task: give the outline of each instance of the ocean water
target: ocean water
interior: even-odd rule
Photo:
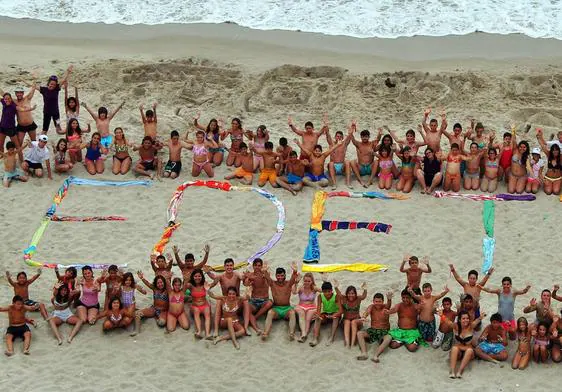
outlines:
[[[418,35],[439,36],[454,34],[461,35],[477,31],[502,34],[520,33],[533,37],[553,38],[562,39],[562,0],[248,0],[1,0],[0,5],[0,15],[16,18],[26,18],[77,23],[90,22],[133,24],[194,23],[219,23],[230,21],[250,28],[266,30],[274,29],[293,30],[359,37],[380,37],[389,38]]]

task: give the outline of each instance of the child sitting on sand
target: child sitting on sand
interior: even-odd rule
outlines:
[[[104,332],[115,329],[120,328],[126,328],[132,323],[133,319],[122,305],[121,300],[117,297],[113,297],[110,301],[108,309],[100,313],[97,318],[99,319],[105,317],[106,319],[104,322],[102,327]]]
[[[445,177],[443,188],[446,191],[452,190],[454,192],[459,192],[461,185],[461,177],[460,166],[462,161],[466,161],[470,159],[470,157],[460,154],[459,144],[453,143],[451,147],[449,154],[439,154],[437,157],[442,161],[447,161]]]
[[[7,188],[10,187],[12,181],[16,180],[18,181],[25,182],[29,179],[26,175],[17,168],[17,164],[18,154],[28,145],[27,141],[21,148],[17,149],[15,143],[10,141],[6,143],[7,152],[0,152],[0,159],[4,158],[4,167],[3,182],[3,186]]]
[[[321,289],[322,292],[318,295],[317,304],[316,319],[314,325],[313,340],[308,344],[312,347],[317,346],[320,334],[320,329],[322,324],[331,322],[331,331],[330,338],[327,340],[326,345],[330,345],[334,342],[335,336],[343,310],[341,300],[333,290],[332,284],[329,282],[323,282]]]
[[[543,172],[545,164],[544,160],[541,159],[541,148],[536,147],[531,150],[531,159],[527,159],[527,171],[528,175],[526,187],[526,192],[536,194],[539,190],[541,185],[544,181],[544,176]]]
[[[361,330],[363,321],[360,315],[360,308],[361,302],[367,297],[366,282],[361,283],[362,294],[359,296],[355,287],[356,286],[348,286],[344,294],[340,293],[339,286],[335,281],[335,287],[342,309],[344,336],[344,347],[350,348],[355,345],[358,330]]]
[[[54,159],[55,165],[54,163],[55,172],[60,173],[68,173],[73,167],[70,157],[67,157],[67,144],[68,144],[66,139],[59,139],[56,145],[52,144],[53,149],[54,153]]]
[[[454,321],[458,313],[452,310],[452,301],[450,297],[445,297],[442,301],[442,313],[440,319],[439,327],[437,331],[436,336],[432,344],[432,347],[435,348],[441,347],[443,351],[449,351],[453,343],[453,329],[451,325]]]
[[[383,338],[387,335],[390,328],[389,314],[383,311],[391,309],[392,297],[393,293],[388,291],[386,305],[384,302],[384,296],[380,293],[376,293],[373,298],[373,302],[367,309],[363,316],[364,319],[370,316],[371,322],[370,327],[357,333],[358,344],[362,354],[356,358],[359,360],[365,360],[368,358],[366,344],[367,342],[371,344],[377,343],[381,343]]]
[[[517,328],[516,332],[518,344],[517,348],[512,361],[512,369],[517,369],[522,370],[526,368],[530,360],[531,356],[531,332],[528,323],[527,319],[524,317],[520,317],[517,321]]]
[[[26,311],[32,311],[33,307],[25,305],[22,296],[15,295],[12,300],[12,304],[6,307],[0,307],[0,312],[8,312],[9,325],[6,331],[6,347],[5,356],[11,356],[14,354],[13,343],[16,338],[22,338],[24,341],[24,348],[23,353],[29,356],[30,352],[29,350],[31,342],[31,332],[29,328],[26,324],[26,317],[25,315]]]
[[[46,308],[44,304],[34,301],[29,298],[29,286],[39,278],[41,274],[42,270],[38,269],[37,273],[29,279],[27,279],[27,275],[23,270],[17,274],[16,281],[13,281],[9,272],[6,270],[6,277],[8,282],[14,289],[14,295],[19,296],[23,299],[25,305],[32,308],[35,311],[39,310],[44,320],[48,319],[48,314]]]
[[[550,354],[550,341],[548,331],[548,326],[544,323],[539,323],[537,328],[532,330],[533,342],[533,359],[538,363],[542,362],[543,364],[547,361]]]
[[[483,331],[479,339],[479,343],[475,350],[475,355],[480,358],[487,361],[492,362],[505,361],[509,357],[506,348],[508,341],[506,332],[502,325],[502,316],[498,313],[494,313],[490,319],[490,324]]]
[[[156,153],[163,147],[159,146],[156,146],[152,138],[148,136],[144,136],[141,146],[136,146],[132,149],[139,152],[140,159],[135,166],[134,171],[138,174],[149,177],[152,179],[156,176],[159,180],[161,171],[161,162]],[[151,173],[151,171],[155,171],[155,173]]]
[[[278,177],[277,180],[278,185],[292,193],[295,196],[298,192],[302,190],[304,184],[303,180],[308,162],[307,160],[302,160],[298,159],[296,151],[290,151],[288,160],[282,160],[281,162],[286,168],[286,175]]]
[[[241,183],[245,185],[251,185],[253,180],[253,171],[254,167],[253,156],[253,151],[248,151],[248,147],[243,141],[239,145],[239,151],[236,158],[240,160],[241,164],[234,172],[224,177],[227,180],[238,178]]]
[[[275,188],[279,187],[277,180],[277,173],[276,166],[282,156],[282,154],[274,152],[273,149],[274,147],[272,142],[266,141],[263,149],[257,149],[254,145],[250,144],[250,149],[254,152],[258,154],[262,157],[261,165],[261,172],[258,178],[258,186],[263,187],[268,181],[271,186]]]
[[[315,188],[322,187],[326,187],[329,183],[329,181],[325,174],[325,160],[336,149],[344,145],[343,141],[339,141],[332,145],[327,151],[323,152],[321,145],[315,145],[313,150],[310,150],[303,145],[296,139],[293,141],[300,147],[302,152],[308,156],[310,160],[310,167],[309,172],[305,173],[305,177],[302,179],[304,184]]]

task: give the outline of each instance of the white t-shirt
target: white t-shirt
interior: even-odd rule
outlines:
[[[50,157],[49,151],[46,145],[42,148],[39,147],[39,141],[32,141],[30,146],[25,155],[25,160],[29,161],[33,163],[41,163],[46,160]]]
[[[545,162],[543,159],[539,159],[538,163],[537,161],[536,163],[531,160],[531,165],[532,173],[530,173],[530,177],[534,179],[538,179],[540,169],[545,166]]]
[[[562,142],[561,142],[558,140],[554,140],[552,141],[547,141],[546,143],[549,149],[555,144],[557,144],[560,149],[562,150]]]

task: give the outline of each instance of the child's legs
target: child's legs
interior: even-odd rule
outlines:
[[[211,325],[211,309],[209,305],[205,308],[204,313],[205,330],[206,336],[209,336],[210,335]]]
[[[471,179],[471,190],[478,190],[480,185],[480,178],[478,177],[476,177]]]
[[[351,320],[345,320],[343,321],[344,337],[344,343],[347,348],[350,344],[351,326]]]
[[[217,166],[221,165],[224,156],[223,152],[217,152],[213,154],[212,161],[215,166]]]
[[[445,178],[443,187],[444,191],[449,191],[451,188],[452,183],[451,179],[449,175],[445,175]]]
[[[295,310],[297,314],[298,318],[298,322],[300,331],[302,336],[306,335],[306,314],[305,310],[298,306]]]
[[[329,184],[329,180],[325,178],[322,179],[318,181],[318,185],[321,187],[327,187]]]
[[[115,175],[119,174],[121,171],[122,162],[117,159],[114,156],[112,163],[112,173]]]
[[[547,346],[540,346],[540,358],[543,363],[544,363],[547,361],[549,354],[549,352]]]
[[[467,172],[465,172],[465,174],[463,184],[465,190],[470,190],[471,188],[471,178],[469,177]]]
[[[384,189],[389,190],[392,188],[392,184],[393,178],[392,176],[388,176],[388,178],[384,178],[383,182],[384,186]]]
[[[405,183],[403,189],[401,190],[405,193],[407,193],[411,192],[412,189],[414,184],[414,177],[405,179]]]
[[[459,175],[453,179],[452,182],[451,187],[452,185],[452,189],[454,192],[458,192],[460,191],[461,183],[460,175]]]
[[[461,364],[459,368],[459,374],[462,374],[467,365],[468,365],[473,358],[474,356],[474,352],[472,348],[469,348],[465,350],[464,355],[462,359]]]
[[[413,352],[417,351],[419,347],[420,346],[414,343],[413,343],[411,344],[406,344],[405,347],[406,347],[408,351]]]
[[[441,173],[436,173],[428,190],[430,192],[431,192],[441,184],[443,176]]]
[[[367,352],[366,340],[369,335],[368,334],[366,331],[358,331],[357,334],[357,340],[360,350],[362,354],[366,354]]]
[[[540,183],[538,181],[535,181],[532,183],[532,187],[531,192],[535,194],[537,193],[540,187]]]
[[[202,168],[202,167],[198,165],[194,162],[192,164],[192,168],[191,173],[193,177],[197,177],[200,175]]]
[[[30,331],[26,331],[24,334],[24,353],[27,354],[30,347],[32,334],[31,333]]]
[[[184,311],[177,319],[178,322],[181,328],[185,330],[188,330],[190,326],[189,323],[189,319],[186,313]]]
[[[521,370],[525,369],[527,367],[531,357],[531,353],[529,352],[528,352],[523,356],[521,357],[518,368]]]
[[[483,192],[489,192],[489,181],[487,177],[485,176],[482,178],[480,190]]]
[[[512,360],[512,369],[518,369],[521,361],[521,356],[519,352],[520,351],[516,351]]]
[[[559,180],[552,183],[552,193],[556,194],[556,195],[560,194],[561,190],[562,182],[562,180]]]
[[[91,175],[95,175],[96,173],[96,167],[94,162],[89,160],[86,160],[85,165],[86,163],[86,168],[87,172]]]
[[[87,321],[91,324],[93,325],[95,322],[97,318],[99,311],[97,308],[92,308],[87,310]]]
[[[123,175],[127,173],[130,170],[132,162],[132,160],[129,156],[129,158],[126,158],[121,164],[120,174]]]
[[[192,309],[194,322],[195,322],[196,333],[200,334],[201,332],[201,312],[197,307],[193,307]]]
[[[355,319],[357,320],[353,320],[351,324],[351,346],[354,346],[356,342],[357,338],[357,334],[360,329],[361,329],[363,324],[360,319]]]
[[[88,318],[88,313],[86,307],[82,306],[78,306],[76,310],[76,311],[78,318],[84,322],[86,322]]]
[[[403,176],[401,176],[397,182],[396,185],[396,190],[400,191],[404,188],[405,182],[405,180]]]
[[[167,317],[166,327],[168,332],[172,332],[175,331],[178,320],[177,318],[168,312]],[[182,315],[184,314],[186,313],[182,313]]]
[[[335,167],[333,162],[329,162],[328,165],[328,169],[330,180],[333,185],[336,185],[337,181],[336,178],[336,174]]]
[[[95,166],[96,172],[99,174],[103,173],[105,168],[104,167],[104,162],[106,162],[102,159],[98,159],[97,161],[96,159]]]
[[[9,354],[13,354],[14,351],[13,346],[14,337],[13,335],[8,333],[7,335],[6,333],[6,353]]]
[[[521,176],[523,177],[518,178],[516,182],[516,189],[515,189],[517,193],[523,193],[523,192],[525,189],[526,184],[527,180],[525,176]]]
[[[203,167],[203,169],[209,178],[212,178],[214,175],[214,170],[211,163],[206,163]]]

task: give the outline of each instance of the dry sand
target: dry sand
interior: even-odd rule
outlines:
[[[562,69],[560,41],[482,34],[440,38],[417,37],[397,40],[359,39],[280,31],[258,32],[232,25],[117,26],[48,23],[25,20],[2,19],[0,26],[0,88],[9,91],[35,71],[41,80],[73,63],[76,69],[70,84],[79,86],[81,99],[93,107],[104,104],[113,109],[122,99],[128,102],[111,125],[122,126],[130,139],[138,140],[142,132],[137,106],[159,101],[159,132],[163,138],[172,129],[186,130],[194,112],[202,111],[202,123],[213,117],[240,117],[248,129],[266,123],[275,142],[281,136],[292,137],[285,121],[290,114],[300,126],[308,119],[319,125],[322,113],[329,112],[332,130],[343,129],[353,117],[363,129],[388,125],[402,134],[421,120],[424,106],[446,107],[450,124],[473,116],[501,133],[506,122],[544,126],[547,134],[560,128]],[[100,325],[83,327],[73,344],[58,347],[46,323],[33,332],[32,356],[24,357],[18,340],[15,358],[0,358],[1,389],[94,391],[141,390],[280,390],[413,390],[431,391],[449,389],[486,391],[548,389],[557,387],[559,365],[532,365],[524,373],[478,361],[473,362],[462,380],[448,380],[448,353],[426,348],[413,355],[402,349],[385,353],[379,365],[355,360],[359,349],[344,350],[342,336],[333,346],[312,348],[286,339],[286,323],[277,323],[267,344],[254,337],[242,339],[239,353],[228,342],[215,346],[194,339],[192,331],[166,335],[150,320],[136,339],[118,331],[103,337]],[[334,219],[368,219],[393,224],[390,236],[365,232],[321,233],[323,262],[369,261],[391,265],[388,272],[373,274],[336,274],[343,287],[367,281],[370,299],[375,291],[400,290],[406,278],[397,270],[404,252],[430,256],[434,273],[426,278],[438,290],[447,282],[456,300],[461,289],[450,276],[447,264],[452,260],[462,274],[481,265],[482,206],[479,202],[422,197],[415,188],[409,201],[330,200],[325,215]],[[190,154],[185,155],[181,179],[156,183],[150,188],[113,189],[73,187],[60,210],[71,215],[112,214],[128,216],[128,222],[52,223],[39,246],[38,260],[129,263],[130,270],[148,269],[148,255],[166,223],[165,208],[177,184],[190,179]],[[489,284],[498,287],[502,276],[510,275],[518,289],[528,281],[534,285],[530,293],[516,302],[516,317],[529,299],[559,281],[560,252],[551,244],[560,242],[560,204],[556,198],[540,195],[534,203],[496,202],[496,271]],[[190,189],[186,193],[179,220],[184,223],[172,242],[199,256],[204,243],[210,243],[212,265],[230,257],[241,260],[266,241],[275,229],[276,211],[268,202],[252,194]],[[1,270],[34,272],[23,265],[22,254],[64,177],[56,175],[53,181],[37,180],[2,190],[4,234],[0,243]],[[298,198],[274,189],[288,210],[284,238],[265,258],[275,267],[301,259],[306,243],[313,190],[307,189]],[[48,304],[55,273],[47,269],[31,290],[32,297]],[[8,304],[13,292],[2,276],[0,290],[1,304]],[[490,315],[496,308],[496,297],[483,294],[482,308]],[[140,306],[149,306],[151,297],[137,297]],[[383,82],[389,76],[398,86],[388,89]],[[224,165],[217,170],[219,180],[228,172]],[[98,178],[116,180],[110,171]],[[80,166],[72,174],[88,176]],[[0,327],[7,327],[6,315],[0,317]],[[80,121],[89,120],[84,110]]]

